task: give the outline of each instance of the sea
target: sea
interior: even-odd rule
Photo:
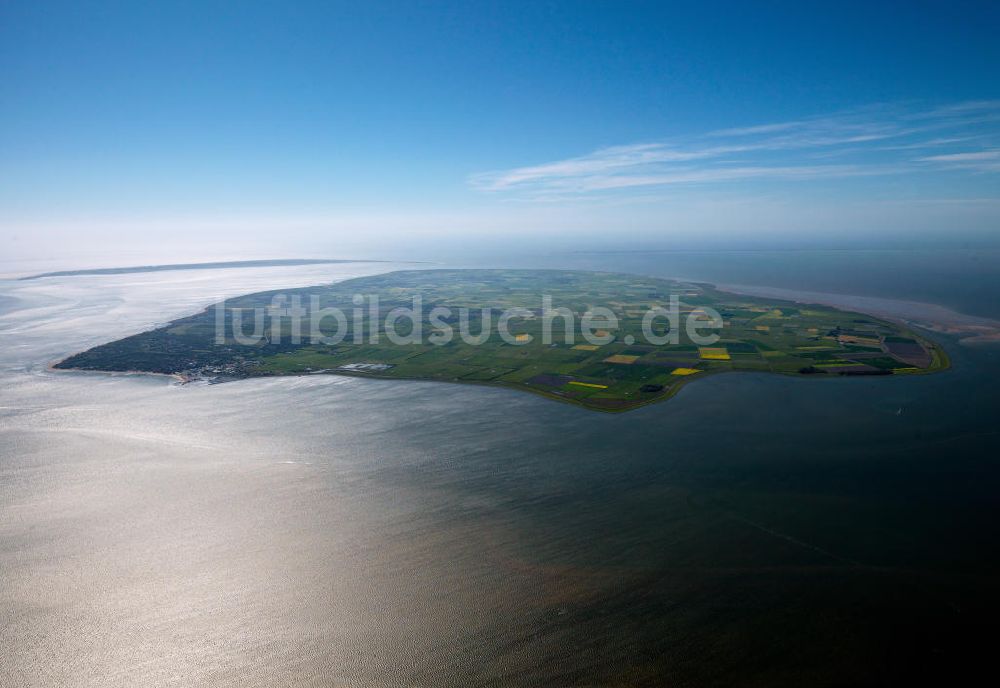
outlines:
[[[52,372],[48,364],[77,351],[166,323],[231,295],[341,280],[413,265],[361,263],[0,280],[0,686],[55,686],[821,686],[960,683],[993,666],[1000,608],[1000,344],[971,341],[954,323],[1000,326],[1000,252],[988,250],[871,250],[581,252],[441,261],[440,265],[600,269],[812,294],[811,299],[871,298],[926,327],[951,357],[952,369],[935,375],[815,380],[747,373],[713,376],[688,385],[672,400],[622,414],[603,414],[511,390],[443,383],[312,376],[182,385],[170,377]]]

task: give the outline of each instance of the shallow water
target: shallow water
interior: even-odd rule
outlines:
[[[941,335],[955,366],[945,374],[903,378],[809,380],[750,374],[714,376],[688,386],[672,401],[620,415],[599,414],[506,389],[330,377],[260,379],[213,386],[180,386],[165,378],[48,372],[44,366],[56,357],[187,314],[225,295],[374,272],[370,265],[66,278],[0,285],[0,375],[0,615],[0,673],[11,686],[228,685],[742,685],[874,683],[957,675],[991,662],[993,622],[1000,611],[998,489],[1000,347],[964,347]]]

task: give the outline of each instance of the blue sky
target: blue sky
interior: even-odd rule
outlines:
[[[342,3],[232,2],[96,3],[8,2],[0,6],[0,238],[9,253],[30,256],[116,247],[184,247],[196,237],[213,259],[239,239],[242,253],[274,254],[276,233],[300,254],[324,254],[334,245],[370,252],[386,242],[468,241],[476,237],[641,237],[648,242],[755,236],[985,236],[1000,228],[1000,13],[998,3],[686,3],[568,2]]]

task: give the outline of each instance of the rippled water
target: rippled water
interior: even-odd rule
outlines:
[[[672,401],[620,415],[599,414],[513,391],[445,384],[324,377],[261,379],[214,386],[180,386],[165,378],[46,372],[45,364],[60,356],[191,312],[222,296],[379,270],[360,265],[69,278],[0,284],[0,603],[0,684],[18,686],[209,686],[744,685],[873,683],[948,676],[989,664],[998,599],[1000,347],[963,347],[942,336],[956,366],[946,374],[894,379],[803,380],[751,374],[716,376],[688,386]]]

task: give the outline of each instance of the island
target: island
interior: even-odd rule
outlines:
[[[947,356],[938,345],[899,323],[827,306],[726,293],[709,284],[607,272],[548,270],[429,269],[399,271],[304,288],[262,292],[234,298],[158,328],[93,348],[54,364],[56,369],[170,374],[189,381],[223,382],[261,376],[336,374],[400,380],[427,380],[492,385],[527,391],[594,410],[620,412],[672,397],[684,385],[717,373],[747,371],[822,378],[927,374],[949,367]]]

